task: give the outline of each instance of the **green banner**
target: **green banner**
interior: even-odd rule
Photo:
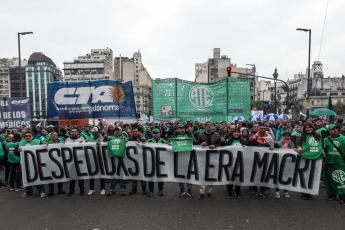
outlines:
[[[217,122],[222,121],[229,121],[236,116],[250,117],[250,87],[248,79],[230,79],[226,78],[214,83],[199,83],[175,79],[159,79],[153,81],[153,114],[154,118],[180,118],[182,122],[189,120],[197,121],[203,123],[207,121]]]

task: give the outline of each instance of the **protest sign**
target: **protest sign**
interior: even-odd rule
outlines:
[[[29,128],[32,128],[32,121],[31,102],[30,98],[23,97],[11,98],[4,98],[0,97],[0,129],[2,129],[6,127],[10,129],[17,128],[22,128],[22,124]]]
[[[188,183],[200,185],[226,185],[231,184],[243,186],[262,186],[312,194],[318,194],[322,160],[305,160],[293,150],[279,149],[270,150],[266,148],[254,147],[221,147],[214,149],[209,149],[208,147],[194,146],[193,151],[173,153],[171,146],[164,144],[142,144],[134,142],[127,142],[125,157],[107,157],[107,143],[53,144],[52,145],[28,146],[22,147],[21,162],[24,186],[54,183],[75,180],[95,178],[113,178],[131,180],[159,181]]]

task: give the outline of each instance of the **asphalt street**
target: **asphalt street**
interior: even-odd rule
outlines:
[[[291,198],[282,198],[278,199],[274,197],[274,189],[268,192],[271,196],[267,198],[260,197],[252,198],[247,187],[242,188],[243,199],[228,199],[226,195],[226,186],[220,186],[214,187],[215,199],[207,198],[200,200],[194,199],[185,196],[181,198],[177,196],[178,190],[178,183],[164,183],[164,196],[154,196],[149,198],[141,194],[141,189],[136,195],[121,197],[118,185],[114,196],[100,195],[99,183],[96,183],[96,191],[94,195],[78,196],[79,190],[76,185],[76,194],[70,197],[63,195],[58,195],[48,198],[41,198],[34,187],[34,195],[24,198],[19,197],[22,192],[10,191],[4,187],[0,191],[0,206],[1,230],[14,229],[135,229],[333,229],[344,229],[345,219],[345,207],[338,201],[327,201],[324,189],[320,186],[320,195],[316,196],[314,200],[302,200],[299,193],[291,192]],[[193,190],[197,195],[199,186],[193,186]],[[64,183],[64,191],[68,190],[68,183]],[[127,192],[129,192],[131,183],[127,183]],[[3,170],[0,174],[3,180]],[[86,188],[88,188],[88,182],[85,182]],[[106,184],[107,190],[110,184]]]

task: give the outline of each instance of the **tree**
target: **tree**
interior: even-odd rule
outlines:
[[[252,110],[255,106],[257,110],[263,110],[264,109],[263,106],[263,102],[260,100],[256,100],[255,103],[255,105],[252,99],[251,104],[251,105]]]
[[[333,110],[337,115],[344,114],[345,112],[345,104],[341,103],[339,99],[338,102],[333,106]]]
[[[296,102],[292,107],[291,110],[292,115],[292,119],[296,120],[300,120],[300,112],[303,111],[304,107],[303,105]]]
[[[278,100],[277,99],[276,105],[277,111],[275,111],[274,101],[271,101],[266,111],[268,111],[265,113],[269,114],[267,113],[278,113],[278,110],[282,107],[282,103]]]

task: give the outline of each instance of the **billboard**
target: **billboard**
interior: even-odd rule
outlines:
[[[184,122],[188,120],[197,121],[203,123],[209,120],[213,122],[232,120],[234,117],[239,116],[250,117],[250,83],[248,79],[230,79],[226,78],[214,83],[199,83],[172,78],[174,79],[158,79],[153,81],[153,114],[154,118],[179,118]]]
[[[0,97],[0,129],[2,129],[6,127],[11,129],[14,128],[21,128],[23,124],[24,125],[29,128],[32,128],[32,117],[31,102],[30,98],[23,97],[9,98],[4,97]]]
[[[62,82],[52,82],[48,83],[48,120],[60,120],[83,119],[104,118],[131,119],[136,118],[136,113],[133,90],[132,83],[131,81],[123,83],[115,80],[98,80],[94,81]]]

